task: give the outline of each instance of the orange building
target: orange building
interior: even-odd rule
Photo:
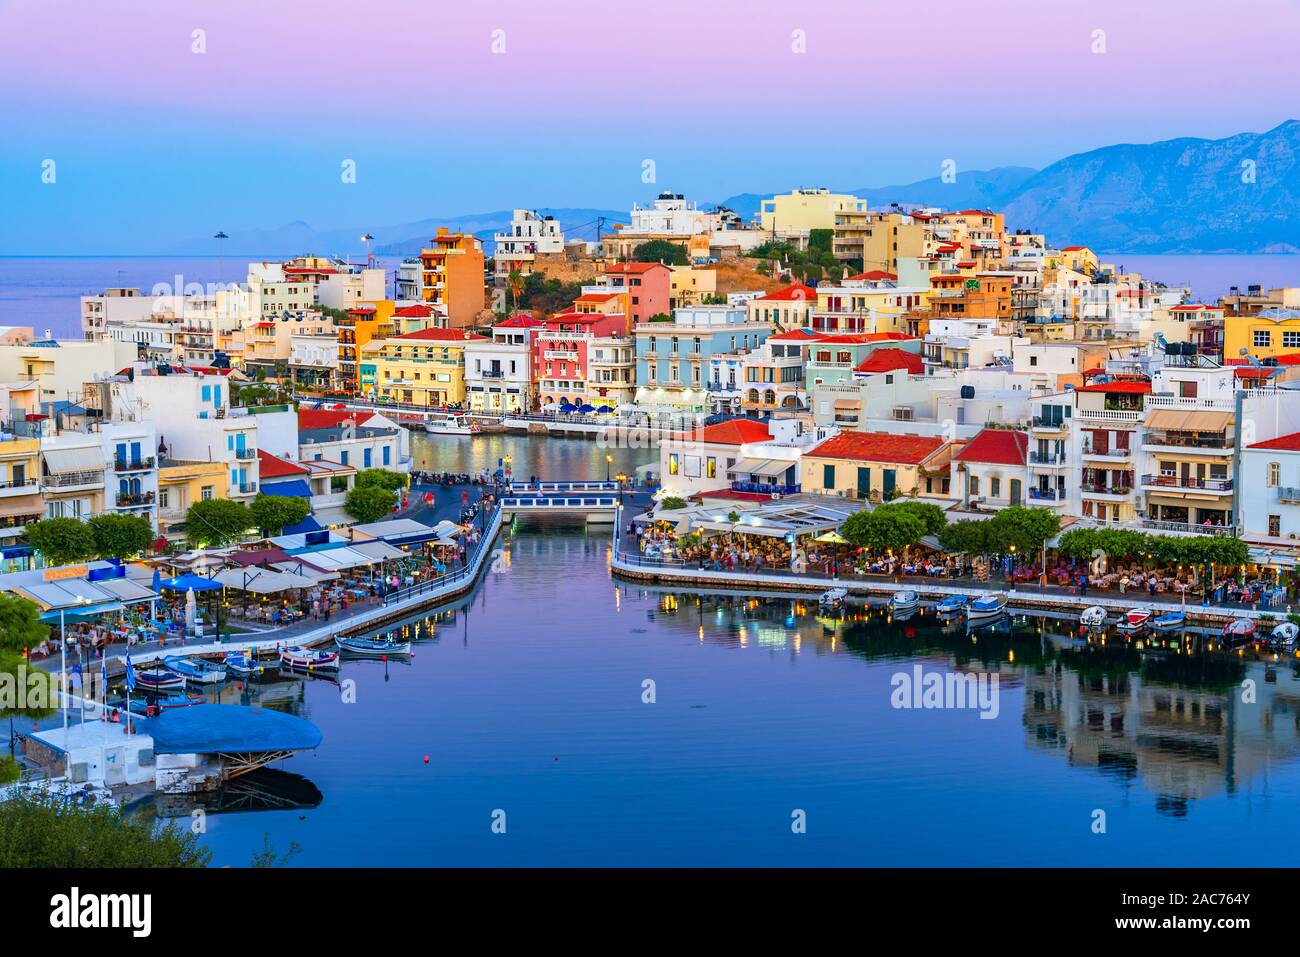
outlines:
[[[361,347],[373,339],[382,339],[393,335],[396,331],[393,316],[393,302],[387,301],[376,306],[362,306],[347,310],[344,318],[335,318],[335,326],[338,336],[338,350],[337,385],[340,390],[352,394],[359,393],[361,385],[358,365]]]
[[[931,289],[928,302],[931,319],[1011,319],[1012,287],[1013,279],[1008,275],[962,274],[932,273],[930,277]]]
[[[441,227],[431,241],[434,247],[420,250],[422,300],[434,306],[439,315],[437,323],[448,328],[465,328],[475,324],[479,313],[485,308],[485,258],[481,242],[469,233],[451,233]]]

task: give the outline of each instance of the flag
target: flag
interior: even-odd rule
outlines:
[[[101,657],[100,681],[101,679],[100,697],[101,703],[106,701],[107,697],[108,683],[106,667],[106,656]]]
[[[83,685],[83,677],[80,662],[73,665],[69,681],[69,686],[74,689],[80,690]]]
[[[136,685],[135,672],[128,653],[126,657],[126,685],[128,692],[134,691]]]

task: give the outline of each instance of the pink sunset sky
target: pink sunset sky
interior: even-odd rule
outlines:
[[[642,159],[655,159],[658,184],[705,201],[802,185],[860,188],[932,177],[947,157],[966,170],[1012,165],[1043,166],[1070,153],[1117,143],[1268,129],[1300,113],[1294,40],[1300,33],[1300,4],[1287,0],[1227,4],[1203,0],[1053,4],[894,3],[805,0],[798,2],[527,3],[150,0],[119,2],[0,0],[0,105],[7,129],[0,151],[0,186],[11,201],[12,221],[0,226],[0,252],[19,244],[61,249],[75,238],[97,250],[117,236],[137,245],[150,235],[189,236],[218,217],[232,228],[270,227],[298,218],[323,227],[366,221],[387,223],[520,205],[624,208],[654,191],[640,182]],[[59,161],[59,196],[39,190],[40,163],[48,157]],[[358,184],[338,189],[339,161],[356,159]],[[1105,30],[1106,53],[1093,53],[1093,30]],[[203,30],[206,53],[192,53],[194,30]],[[791,52],[796,29],[806,37],[806,53]],[[492,52],[496,30],[504,31],[505,52]]]

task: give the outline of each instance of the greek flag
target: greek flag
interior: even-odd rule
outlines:
[[[80,690],[83,685],[83,677],[80,662],[73,665],[69,681],[69,686],[74,689]]]
[[[136,685],[135,672],[128,653],[126,657],[126,685],[128,692],[134,691]]]

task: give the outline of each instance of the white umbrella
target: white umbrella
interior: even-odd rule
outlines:
[[[186,598],[185,611],[187,627],[187,631],[191,633],[195,630],[195,626],[197,615],[197,604],[194,590],[192,587],[187,590]]]

